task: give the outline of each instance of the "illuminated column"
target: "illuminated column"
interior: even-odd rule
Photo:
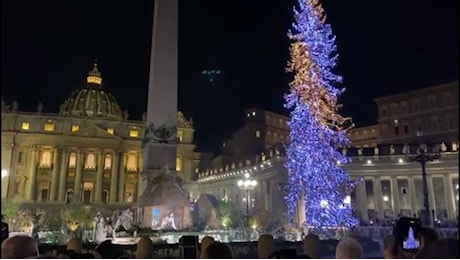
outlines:
[[[102,151],[99,151],[98,156],[97,172],[96,177],[95,197],[94,202],[97,203],[102,203],[101,199],[102,189],[103,175],[104,167],[103,162],[104,164],[104,155]]]
[[[400,212],[400,201],[399,194],[398,179],[394,176],[392,176],[391,179],[391,192],[392,204],[393,210],[396,215],[394,216],[397,217]]]
[[[449,174],[445,174],[443,180],[444,178],[445,194],[447,210],[447,215],[448,219],[452,220],[456,219],[455,212],[455,207],[456,199],[455,195],[453,191],[452,182],[451,178]]]
[[[373,178],[373,183],[374,197],[374,201],[375,209],[377,212],[377,216],[379,219],[383,219],[384,217],[383,211],[383,207],[382,203],[383,201],[381,185],[381,180],[379,176]]]
[[[261,194],[260,198],[263,198],[264,200],[264,209],[268,212],[270,212],[270,203],[269,198],[270,200],[270,194],[268,189],[269,181],[270,180],[266,180],[260,183],[262,184],[259,187]]]
[[[62,151],[62,155],[60,169],[59,188],[58,202],[65,202],[66,188],[67,181],[68,165],[68,152],[67,148],[63,148]]]
[[[2,190],[1,188],[2,199],[13,196],[14,194],[13,188],[14,186],[14,182],[15,168],[17,160],[18,149],[18,145],[13,142],[9,145],[2,146],[2,148],[5,147],[6,152],[2,154],[2,170],[7,170],[8,174],[4,178],[2,175]],[[12,149],[7,149],[10,148]]]
[[[77,154],[77,160],[75,180],[74,193],[74,201],[79,202],[81,201],[82,196],[81,192],[82,188],[82,177],[83,157],[83,153],[82,151],[78,151]]]
[[[142,154],[139,154],[139,166],[138,164],[139,170],[139,174],[137,176],[137,183],[136,181],[137,189],[137,195],[135,199],[137,202],[137,199],[141,196],[143,191],[141,174],[143,171],[143,161]]]
[[[120,153],[116,151],[113,154],[112,164],[111,181],[110,188],[109,201],[110,203],[114,203],[117,202],[117,183],[119,168]]]
[[[418,216],[418,211],[416,201],[416,192],[415,187],[414,180],[413,176],[408,176],[408,189],[411,212],[411,215],[417,214]]]
[[[30,169],[28,184],[27,193],[27,200],[32,201],[35,199],[36,195],[36,183],[37,163],[37,149],[38,148],[34,147],[31,150],[31,159],[29,167]]]
[[[60,148],[56,148],[55,150],[54,148],[53,156],[52,173],[51,177],[50,194],[49,201],[56,201],[57,197],[58,188],[59,180],[58,181],[59,175],[58,177],[59,162]]]
[[[433,180],[432,176],[427,176],[428,192],[429,196],[428,194],[430,209],[432,210],[436,210],[435,193],[434,194]],[[432,214],[432,212],[429,213]]]
[[[120,158],[119,180],[118,185],[119,183],[118,190],[118,202],[123,204],[124,200],[125,180],[126,174],[126,165],[125,167],[126,154],[124,153],[123,152]]]
[[[368,205],[367,198],[366,189],[366,185],[365,181],[361,181],[356,187],[356,193],[355,191],[356,197],[356,201],[358,210],[360,213],[362,220],[366,221],[369,220],[368,213],[368,208],[367,203]]]

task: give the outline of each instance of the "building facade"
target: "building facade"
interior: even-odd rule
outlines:
[[[102,83],[102,77],[95,63],[93,70],[89,72],[86,85],[72,94],[61,106],[58,114],[44,113],[40,103],[34,113],[19,111],[17,101],[7,106],[2,100],[2,199],[11,198],[26,202],[45,202],[60,203],[79,202],[99,204],[119,204],[134,203],[140,195],[140,175],[143,165],[141,153],[145,126],[145,114],[142,121],[129,120],[127,111],[123,112],[115,99]],[[186,182],[191,181],[200,167],[201,154],[196,152],[193,142],[194,130],[192,123],[179,112],[177,117],[178,123],[177,137],[179,142],[176,162],[178,174]]]
[[[396,146],[388,146],[377,150],[373,148],[351,148],[343,151],[352,159],[352,163],[342,166],[350,175],[352,179],[359,182],[355,189],[350,195],[351,204],[355,215],[365,221],[392,219],[400,215],[409,216],[420,215],[424,209],[423,200],[423,189],[421,169],[421,164],[412,161],[408,158],[415,156],[418,147],[411,146],[411,155],[402,154],[402,147]],[[274,216],[283,216],[286,208],[284,201],[284,188],[288,180],[287,170],[284,166],[285,158],[282,146],[278,146],[267,151],[262,155],[249,158],[242,162],[227,165],[223,168],[208,169],[198,175],[198,180],[191,188],[190,194],[192,198],[197,199],[202,194],[211,194],[221,200],[230,200],[240,207],[246,207],[246,190],[242,190],[237,184],[239,180],[245,180],[245,174],[249,174],[251,179],[257,180],[257,186],[251,191],[251,209],[263,209],[269,212]],[[453,220],[458,217],[459,186],[458,179],[458,153],[457,146],[449,144],[442,151],[440,159],[427,163],[426,167],[430,207],[435,210],[435,217],[441,221]]]
[[[419,215],[423,209],[422,177],[420,164],[410,162],[418,150],[421,143],[428,144],[430,153],[434,148],[443,153],[441,158],[427,164],[428,184],[431,207],[439,219],[454,219],[458,213],[458,81],[407,93],[376,99],[379,112],[379,124],[351,129],[348,134],[353,146],[342,151],[352,158],[352,163],[343,166],[354,180],[363,180],[349,196],[356,215],[365,220],[392,218],[401,215],[411,216],[415,214]],[[289,131],[288,124],[289,118],[272,112],[255,109],[245,111],[245,125],[233,135],[232,139],[226,142],[222,155],[215,160],[213,167],[199,174],[198,182],[192,187],[191,195],[195,198],[202,193],[210,193],[223,200],[231,199],[241,206],[245,204],[243,194],[236,184],[239,179],[244,179],[244,174],[249,174],[260,183],[252,192],[255,200],[251,205],[270,211],[273,215],[283,215],[285,211],[283,186],[287,181],[287,172],[284,166],[285,159],[281,152],[284,148],[284,140],[288,139]],[[410,155],[403,154],[404,143],[410,146]]]
[[[439,143],[443,142],[450,143],[458,141],[458,82],[452,82],[401,94],[375,99],[378,109],[379,143],[383,144],[402,143],[428,142]]]

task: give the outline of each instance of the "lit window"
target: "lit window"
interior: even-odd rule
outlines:
[[[183,137],[184,133],[182,130],[178,130],[177,133],[177,137],[181,143],[183,141]]]
[[[107,132],[110,134],[114,134],[114,129],[112,128],[107,128]]]
[[[260,138],[260,131],[257,130],[255,133],[255,136],[258,138]]]
[[[129,156],[128,154],[127,165],[127,170],[130,171],[136,171],[137,169],[137,156],[134,154],[130,154]]]
[[[176,159],[176,170],[177,172],[181,172],[182,168],[182,160],[180,156],[177,156]]]
[[[23,122],[21,126],[22,129],[25,130],[29,130],[30,126],[29,122]]]
[[[87,83],[91,83],[101,85],[102,83],[102,78],[95,76],[88,76],[87,79]]]
[[[96,162],[95,155],[91,153],[89,153],[86,158],[85,169],[95,169],[96,167]]]
[[[130,130],[129,135],[131,137],[135,137],[135,138],[139,137],[139,131],[136,129],[134,128]]]
[[[247,113],[247,117],[250,117],[250,113]]]
[[[51,165],[52,158],[51,157],[51,152],[49,151],[45,151],[42,153],[40,165],[42,167],[50,167]]]
[[[51,132],[55,130],[55,124],[51,121],[47,121],[49,122],[45,123],[44,128],[45,131]]]
[[[75,168],[76,166],[77,157],[76,153],[71,153],[69,157],[69,168]]]
[[[104,165],[104,169],[111,169],[112,161],[112,156],[109,154],[107,154],[105,158]]]
[[[254,112],[253,110],[252,115],[255,116],[256,114],[255,110]]]
[[[79,125],[72,125],[71,130],[73,132],[80,130],[79,129]]]

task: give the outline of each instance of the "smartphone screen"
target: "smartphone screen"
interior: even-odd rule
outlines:
[[[395,227],[395,243],[399,244],[404,251],[416,251],[420,249],[420,244],[421,220],[417,218],[411,218],[403,217],[398,220]]]

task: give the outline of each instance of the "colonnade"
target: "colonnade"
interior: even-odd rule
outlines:
[[[375,213],[375,218],[384,219],[384,202],[388,207],[396,216],[401,213],[403,209],[410,210],[411,215],[418,214],[419,210],[424,209],[423,205],[418,205],[417,201],[423,200],[423,193],[416,191],[415,184],[416,177],[412,175],[406,176],[388,176],[383,177],[379,176],[367,177],[364,180],[372,182],[373,194],[370,200],[366,190],[366,183],[364,181],[357,185],[355,191],[356,203],[355,207],[363,220],[369,220],[368,210],[373,209]],[[456,204],[458,203],[458,198],[454,191],[453,182],[454,175],[446,173],[442,175],[427,176],[428,191],[430,208],[435,211],[438,208],[436,204],[436,196],[444,197],[447,214],[447,219],[455,219],[457,214]],[[444,194],[436,193],[433,184],[433,178],[438,177],[443,178]],[[382,195],[382,180],[386,180],[390,182],[390,187],[389,196]],[[401,204],[400,196],[406,196],[408,199],[408,208]],[[397,181],[403,179],[407,180],[407,186],[400,186]],[[405,193],[402,192],[405,187]]]
[[[85,160],[85,156],[88,151],[87,149],[64,147],[54,147],[52,153],[53,155],[52,160],[48,201],[53,202],[66,202],[67,196],[67,190],[73,189],[73,197],[75,201],[80,201],[82,197],[83,187],[83,177]],[[111,155],[110,178],[108,203],[121,203],[125,202],[125,188],[127,171],[126,164],[128,153],[121,151],[117,151],[100,149],[90,150],[96,154],[96,168],[91,170],[95,172],[95,177],[90,180],[94,183],[94,193],[92,193],[92,199],[91,203],[103,203],[102,198],[104,177],[105,157],[109,154]],[[38,194],[38,180],[37,175],[39,168],[39,154],[40,148],[36,146],[28,150],[30,154],[27,167],[27,175],[25,189],[25,199],[28,201],[36,201]],[[69,162],[71,153],[76,153],[75,173],[73,181],[68,174],[70,169]],[[137,164],[138,168],[137,173],[142,171],[142,164],[140,156],[138,156]],[[134,183],[136,188],[138,186],[137,182],[138,178],[136,178]],[[74,184],[68,187],[68,181]],[[135,187],[135,193],[139,195]],[[9,194],[12,195],[11,188]],[[133,196],[133,201],[137,198]]]

